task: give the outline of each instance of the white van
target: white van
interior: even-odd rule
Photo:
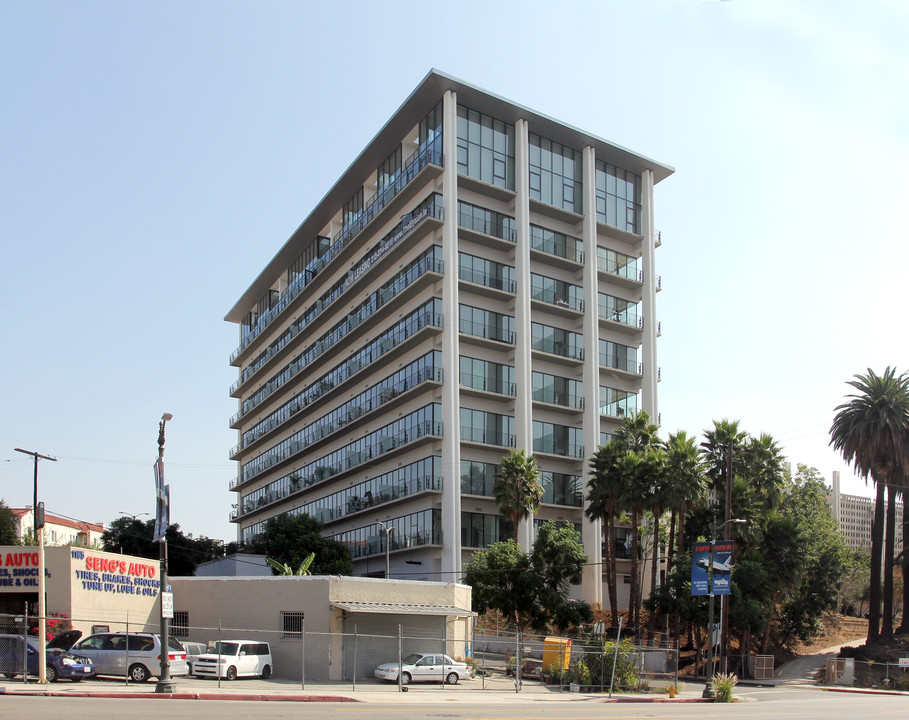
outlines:
[[[272,674],[272,658],[269,644],[265,642],[242,640],[227,640],[214,643],[214,647],[203,655],[196,657],[193,663],[193,674],[200,678],[211,677],[232,680],[238,677],[260,677],[267,680]]]

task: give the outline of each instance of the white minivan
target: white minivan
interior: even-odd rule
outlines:
[[[272,674],[272,658],[269,644],[265,642],[242,640],[227,640],[214,643],[214,647],[203,655],[196,657],[193,663],[193,675],[202,678],[208,677],[232,680],[238,677],[260,677],[267,680]]]

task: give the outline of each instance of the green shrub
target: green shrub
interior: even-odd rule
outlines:
[[[737,682],[737,676],[732,673],[724,674],[718,673],[711,679],[711,687],[713,691],[716,702],[726,703],[733,702],[733,689]]]
[[[586,663],[583,659],[577,659],[572,665],[569,670],[570,677],[570,681],[582,686],[591,686],[591,673]]]

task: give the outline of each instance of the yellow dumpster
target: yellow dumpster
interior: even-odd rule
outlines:
[[[553,637],[548,637],[544,639],[544,647],[542,659],[542,665],[544,673],[551,667],[561,667],[563,673],[568,669],[570,660],[571,650],[571,640],[567,638]]]

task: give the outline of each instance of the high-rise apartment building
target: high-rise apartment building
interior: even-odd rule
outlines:
[[[383,574],[387,538],[393,577],[456,581],[470,553],[513,534],[491,497],[497,463],[513,448],[536,455],[546,492],[537,518],[518,529],[523,546],[531,544],[535,524],[550,519],[572,523],[581,533],[590,562],[581,593],[589,602],[602,604],[602,528],[582,513],[588,458],[628,414],[643,410],[657,418],[656,297],[660,284],[655,272],[654,185],[673,173],[669,167],[432,70],[289,239],[225,317],[240,326],[240,343],[229,359],[240,375],[230,390],[240,409],[230,422],[240,439],[230,456],[239,463],[233,519],[241,542],[255,536],[268,518],[283,513],[309,513],[324,523],[324,532],[349,546],[357,574]]]
[[[876,499],[840,493],[840,471],[833,471],[832,487],[828,495],[828,504],[848,547],[870,554],[871,548],[872,527],[876,503]],[[904,503],[895,502],[895,548],[898,554],[903,548],[903,523]],[[885,500],[885,514],[888,505]]]

